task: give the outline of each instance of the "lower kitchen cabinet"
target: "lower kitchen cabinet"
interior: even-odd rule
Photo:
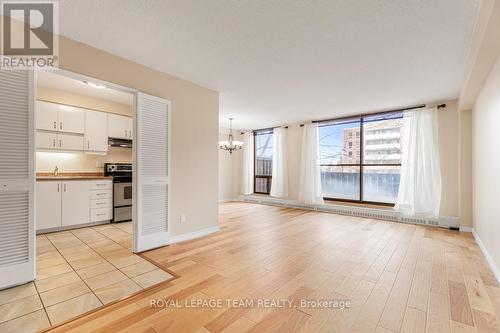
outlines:
[[[53,180],[36,181],[36,230],[53,230],[69,228],[92,223],[108,221],[112,219],[112,190],[107,188],[112,188],[112,180],[108,179],[101,180],[71,180],[67,181]],[[96,190],[96,188],[105,188],[102,190]]]
[[[90,189],[90,181],[68,181],[62,183],[62,227],[89,223],[90,211],[89,193]]]
[[[57,181],[41,181],[36,183],[36,230],[55,228],[61,227],[61,216],[62,212],[61,207],[62,202],[61,199],[61,182]]]

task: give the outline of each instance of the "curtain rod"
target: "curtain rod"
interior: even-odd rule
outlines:
[[[277,128],[284,127],[282,128],[288,129],[288,126],[277,126],[273,127],[265,128],[252,130],[249,132],[256,132],[260,131],[273,130]],[[246,132],[242,132],[240,134],[242,135]]]
[[[407,111],[412,110],[422,109],[428,106],[426,104],[423,104],[419,105],[391,110],[374,112],[365,113],[349,116],[333,118],[328,119],[318,120],[312,121],[312,123],[328,122],[329,121],[339,120],[352,118],[361,117],[372,115],[378,115],[390,113]],[[442,108],[445,108],[447,105],[443,103],[436,106],[438,110]],[[304,126],[304,124],[300,124],[300,128]]]
[[[428,105],[424,104],[413,106],[384,111],[377,111],[349,116],[333,118],[312,121],[312,123],[317,123],[330,121],[360,117],[372,115],[376,115],[389,113],[400,112],[425,108]],[[270,130],[281,127],[283,126],[276,126],[267,128],[252,130],[251,132]],[[443,103],[436,106],[438,110],[446,107],[447,105]],[[285,129],[288,129],[288,126],[284,126]],[[303,122],[300,127],[304,126]],[[245,134],[241,131],[241,135]]]

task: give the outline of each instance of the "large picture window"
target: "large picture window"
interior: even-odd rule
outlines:
[[[255,165],[254,163],[254,193],[263,194],[269,194],[271,189],[272,175],[273,141],[273,129],[269,130],[254,131]]]
[[[382,114],[357,117],[321,122],[319,126],[319,158],[323,193],[324,199],[393,205],[397,197],[399,186],[401,162],[401,145],[400,141],[402,120],[402,113],[386,113]]]

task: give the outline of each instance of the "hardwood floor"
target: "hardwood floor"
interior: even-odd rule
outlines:
[[[316,212],[240,203],[229,203],[220,206],[220,219],[221,231],[207,237],[162,248],[145,253],[147,258],[176,273],[179,277],[137,295],[55,328],[50,332],[275,332],[500,332],[500,289],[471,234],[419,226]],[[151,299],[171,299],[185,306],[187,300],[239,299],[256,300],[295,300],[294,306],[269,308],[256,306],[248,307],[237,306],[207,307],[151,307]],[[350,308],[316,308],[301,306],[304,299],[345,300],[350,302]]]

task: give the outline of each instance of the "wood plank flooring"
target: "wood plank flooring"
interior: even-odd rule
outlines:
[[[132,297],[55,328],[51,332],[266,332],[500,332],[500,289],[471,234],[434,228],[316,212],[243,203],[227,203],[220,206],[220,232],[203,238],[165,247],[145,253],[147,258],[175,273],[179,277]],[[294,300],[294,306],[276,307],[243,306],[197,307],[185,307],[188,301],[234,300]],[[349,301],[350,307],[323,308],[302,306],[301,300],[318,300]],[[175,300],[184,307],[151,307],[151,299],[159,300],[164,299]]]

